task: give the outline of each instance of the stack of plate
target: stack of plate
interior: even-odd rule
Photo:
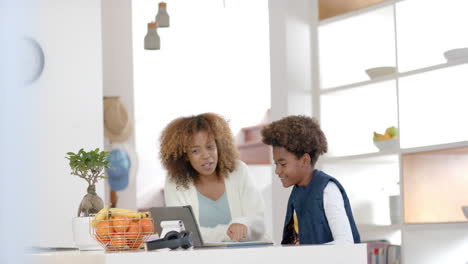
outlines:
[[[448,62],[455,61],[464,60],[468,60],[468,48],[457,48],[459,49],[454,49],[444,52],[444,56]]]
[[[396,72],[395,67],[376,67],[374,68],[370,68],[365,70],[365,71],[370,78],[373,79],[381,77],[388,75],[393,74]]]

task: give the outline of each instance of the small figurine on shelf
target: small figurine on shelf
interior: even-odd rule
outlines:
[[[168,14],[166,9],[167,5],[165,2],[160,2],[158,6],[159,6],[158,12],[155,19],[159,26],[160,27],[169,27],[170,23],[169,15]]]
[[[160,48],[160,38],[157,32],[157,30],[158,24],[154,22],[150,22],[149,24],[148,22],[148,29],[147,34],[144,39],[144,48],[147,50],[159,50]]]

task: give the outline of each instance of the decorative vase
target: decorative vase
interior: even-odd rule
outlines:
[[[80,250],[103,250],[103,247],[91,236],[90,231],[90,223],[93,217],[74,217],[72,220],[72,224],[73,236],[76,247]]]

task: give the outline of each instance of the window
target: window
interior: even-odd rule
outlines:
[[[169,28],[158,28],[158,33],[161,39],[161,50],[156,51],[143,50],[143,41],[147,28],[147,24],[153,20],[157,12],[157,1],[139,0],[132,3],[133,11],[135,116],[136,146],[139,162],[137,187],[138,197],[162,187],[165,179],[165,172],[158,159],[160,131],[172,120],[177,117],[208,112],[217,112],[229,120],[234,134],[238,133],[242,127],[252,126],[261,121],[270,104],[269,32],[268,1],[229,0],[204,0],[196,1],[188,0],[166,1],[171,24]]]

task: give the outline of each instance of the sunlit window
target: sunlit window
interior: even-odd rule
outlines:
[[[158,9],[158,2],[146,0],[139,0],[132,3],[135,110],[136,149],[139,161],[138,165],[137,186],[138,197],[162,187],[165,179],[165,171],[162,167],[158,156],[160,131],[174,118],[206,112],[216,112],[228,119],[235,136],[242,127],[255,125],[260,122],[270,105],[269,37],[268,16],[268,1],[264,0],[251,1],[245,0],[188,0],[166,1],[171,24],[169,28],[157,28],[161,41],[161,50],[144,50],[143,40],[147,30],[147,24],[154,19]]]

